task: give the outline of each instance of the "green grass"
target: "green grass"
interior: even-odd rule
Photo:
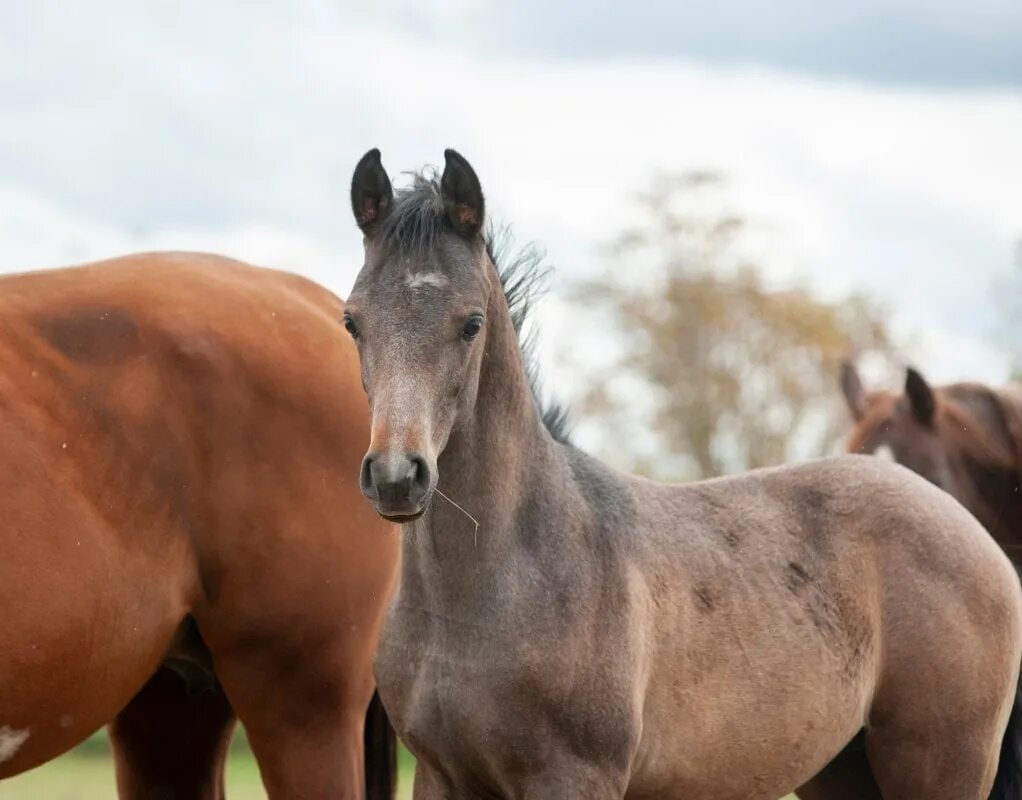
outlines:
[[[65,755],[31,771],[0,782],[0,800],[113,800],[116,796],[112,758],[105,735],[100,733]],[[266,794],[262,786],[257,766],[243,735],[238,735],[232,746],[227,767],[227,796],[232,800],[266,800]],[[414,764],[412,757],[403,748],[399,760],[399,800],[411,800]]]
[[[74,750],[61,757],[25,774],[0,782],[0,800],[112,800],[116,797],[112,761],[105,735],[98,734]],[[261,783],[257,766],[242,734],[235,739],[228,762],[227,775],[227,796],[232,800],[265,800],[266,796]],[[410,754],[402,748],[399,760],[399,800],[411,800],[414,762]],[[783,800],[797,800],[793,794]]]

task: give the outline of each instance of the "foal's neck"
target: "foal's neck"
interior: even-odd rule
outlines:
[[[497,294],[487,312],[487,336],[473,418],[456,426],[438,462],[438,490],[423,518],[405,527],[402,592],[427,594],[433,602],[443,597],[453,602],[472,596],[475,589],[486,591],[487,575],[506,569],[517,545],[516,523],[521,508],[545,490],[540,477],[558,469],[560,447],[543,425],[530,385],[506,301]]]

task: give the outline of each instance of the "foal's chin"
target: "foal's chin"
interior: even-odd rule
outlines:
[[[418,519],[423,515],[425,508],[412,513],[388,513],[378,510],[379,515],[386,520],[393,523],[401,524],[413,522]]]
[[[392,507],[386,506],[377,502],[373,503],[375,509],[378,514],[389,522],[400,524],[409,523],[418,519],[424,514],[429,503],[430,495],[423,498],[421,502],[405,507]]]

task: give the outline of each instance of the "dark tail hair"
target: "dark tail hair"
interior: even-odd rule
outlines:
[[[397,783],[397,742],[396,735],[381,701],[378,692],[374,692],[366,714],[364,732],[366,800],[394,800]]]
[[[990,800],[1022,800],[1022,684],[1016,691],[1009,719],[1008,725],[1001,745],[999,762]]]

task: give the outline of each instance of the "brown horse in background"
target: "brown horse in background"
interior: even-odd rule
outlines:
[[[1017,565],[1022,559],[1022,385],[995,389],[977,383],[960,383],[933,388],[917,370],[907,369],[904,392],[865,391],[856,368],[848,362],[842,368],[841,387],[856,425],[848,440],[848,452],[886,454],[952,494],[979,519]]]
[[[356,474],[368,440],[368,419],[355,350],[340,325],[343,303],[321,287],[295,276],[206,255],[149,253],[81,267],[0,277],[0,607],[0,779],[49,761],[109,722],[121,798],[223,798],[223,766],[236,715],[245,726],[270,798],[350,798],[391,796],[394,744],[377,700],[370,707],[364,752],[363,731],[374,684],[370,666],[383,611],[397,571],[398,539],[360,495]]]

